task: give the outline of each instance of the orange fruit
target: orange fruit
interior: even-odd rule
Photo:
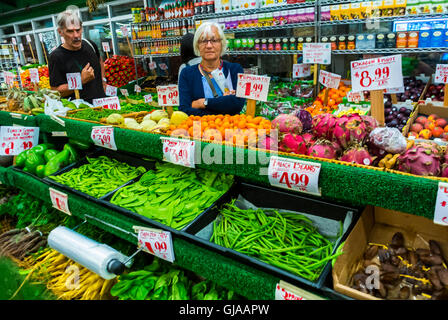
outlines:
[[[436,126],[436,127],[432,129],[431,134],[432,132],[432,136],[436,137],[440,137],[444,133],[444,129],[443,129],[440,127]]]
[[[432,136],[432,131],[428,129],[424,129],[418,133],[419,137],[423,138],[424,139],[430,139]]]

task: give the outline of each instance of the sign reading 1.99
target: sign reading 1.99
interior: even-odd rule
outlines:
[[[238,74],[238,78],[236,94],[237,97],[255,100],[262,101],[267,101],[267,97],[269,89],[270,77],[254,75],[250,74]]]

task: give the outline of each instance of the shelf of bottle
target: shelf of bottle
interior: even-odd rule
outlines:
[[[389,54],[412,53],[439,53],[448,52],[448,47],[438,47],[436,48],[401,48],[369,49],[365,49],[343,50],[333,50],[332,53],[335,54]]]
[[[155,24],[159,24],[169,22],[177,22],[190,20],[194,20],[194,16],[190,16],[188,17],[184,17],[168,19],[157,20],[153,21],[145,22],[140,22],[138,23],[132,22],[131,25],[140,26],[151,25]]]
[[[195,20],[202,20],[207,19],[220,18],[234,16],[244,16],[253,14],[273,12],[282,10],[281,11],[294,9],[306,7],[315,7],[314,3],[310,1],[306,1],[308,2],[304,2],[293,4],[281,5],[261,8],[257,8],[244,10],[235,10],[216,13],[196,15],[194,16]]]
[[[322,6],[329,5],[333,5],[347,3],[354,3],[363,2],[363,0],[320,0],[320,5]]]
[[[139,39],[131,40],[132,43],[149,43],[163,41],[179,41],[183,38],[180,36],[174,36],[176,37],[171,37],[155,38],[151,38]]]
[[[388,17],[375,17],[364,19],[351,19],[343,20],[321,21],[320,24],[322,26],[343,25],[350,24],[354,24],[367,23],[372,24],[376,22],[395,22],[411,20],[424,19],[448,19],[448,14],[423,14],[421,15],[398,16]]]
[[[152,54],[138,55],[134,55],[134,58],[151,58],[149,57],[155,58],[172,57],[180,56],[180,53],[166,53],[164,54]]]
[[[224,30],[224,33],[231,33],[252,32],[256,32],[272,30],[277,30],[289,28],[296,28],[311,27],[315,25],[315,24],[314,20],[313,22],[307,22],[291,24],[278,25],[274,26],[254,27],[249,28],[229,29]]]
[[[236,50],[232,51],[226,51],[226,54],[231,55],[287,55],[302,54],[302,50],[277,50],[279,51],[271,50]]]

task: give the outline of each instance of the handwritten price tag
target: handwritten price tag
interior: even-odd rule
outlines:
[[[275,295],[275,300],[322,300],[324,299],[312,293],[292,285],[288,283],[281,280],[276,286]]]
[[[174,164],[192,168],[195,168],[195,141],[173,138],[169,138],[161,137],[163,145],[163,160]]]
[[[29,71],[30,79],[32,83],[39,83],[39,72],[37,68],[30,68]]]
[[[165,231],[158,229],[139,227],[134,226],[134,228],[138,234],[138,246],[139,248],[143,247],[143,251],[147,252],[167,261],[173,263],[175,259],[172,241],[171,232]]]
[[[347,95],[347,101],[350,102],[359,103],[360,101],[364,101],[364,94],[361,92],[348,91],[346,97]]]
[[[255,100],[263,101],[267,101],[267,97],[269,89],[270,77],[246,74],[238,74],[238,80],[237,85],[236,96],[238,97]]]
[[[5,80],[6,84],[11,87],[12,86],[14,85],[15,76],[12,72],[6,71],[3,73]]]
[[[17,45],[17,42],[16,38],[12,37],[11,40],[13,45]]]
[[[308,64],[323,64],[327,65],[331,63],[331,45],[328,43],[303,43],[303,63]]]
[[[53,207],[69,215],[71,215],[68,204],[68,198],[67,194],[64,193],[52,188],[49,188],[50,197],[52,204]]]
[[[81,74],[79,73],[68,73],[66,74],[68,86],[69,91],[70,90],[80,90],[82,89]]]
[[[104,52],[110,52],[110,47],[109,42],[102,42],[102,47]]]
[[[128,30],[126,26],[121,26],[121,28],[120,28],[124,37],[127,37],[128,35]]]
[[[128,90],[126,89],[120,89],[121,94],[125,96],[129,96]]]
[[[276,156],[271,156],[269,164],[268,173],[269,180],[271,185],[289,190],[307,193],[320,196],[321,194],[318,184],[321,165],[317,163],[285,158],[281,158]]]
[[[148,66],[150,70],[154,70],[158,67],[157,66],[155,62],[150,62],[148,65]]]
[[[93,103],[94,107],[102,107],[103,109],[120,110],[121,108],[120,102],[118,97],[116,96],[112,97],[103,98],[93,99]]]
[[[96,127],[92,127],[91,136],[91,138],[95,145],[106,148],[114,150],[118,150],[117,149],[114,138],[114,129],[113,127],[103,126],[94,126]]]
[[[117,87],[112,86],[110,85],[106,85],[105,95],[106,94],[108,96],[117,96]]]
[[[369,91],[403,87],[402,64],[402,55],[393,55],[395,56],[380,57],[371,59],[361,60],[351,62],[351,82],[353,91],[363,91],[367,90]]]
[[[325,86],[325,87],[330,88],[338,89],[341,78],[341,76],[333,73],[322,70],[320,70],[319,79],[319,83],[320,83]]]
[[[140,86],[136,84],[135,86],[134,84],[134,90],[136,93],[140,93],[141,91],[141,87]]]
[[[167,71],[168,67],[165,63],[159,63],[159,67],[160,69],[165,71],[166,69]]]
[[[167,86],[157,86],[158,102],[159,106],[177,106],[179,105],[179,101],[178,86],[176,85],[169,85]]]
[[[26,36],[26,40],[28,43],[32,43],[30,42],[32,41],[30,35],[27,34]]]
[[[448,183],[443,182],[439,182],[435,208],[434,214],[434,218],[433,222],[436,224],[445,225],[443,226],[448,226]]]
[[[145,95],[144,98],[145,103],[149,103],[153,101],[152,95],[150,93],[149,95]]]
[[[311,75],[311,66],[308,64],[293,64],[293,78],[302,78],[307,77]]]
[[[448,83],[448,64],[437,64],[436,68],[435,77],[435,83]]]
[[[5,155],[9,156],[13,155],[17,155],[23,151],[30,149],[38,144],[39,134],[39,127],[30,127],[8,126],[2,126],[0,130],[0,155]]]

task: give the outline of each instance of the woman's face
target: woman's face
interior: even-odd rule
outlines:
[[[212,35],[203,33],[198,42],[199,50],[201,58],[204,60],[210,61],[219,60],[221,52],[222,46],[221,39],[219,35],[218,31],[216,27],[212,26],[211,31],[212,29]]]

